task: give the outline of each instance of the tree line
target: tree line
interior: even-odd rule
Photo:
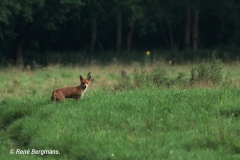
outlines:
[[[237,46],[240,44],[240,1],[238,0],[171,0],[50,0],[0,0],[0,56],[13,59],[16,65],[23,65],[23,52],[27,50],[42,53],[48,51],[76,51],[80,50],[85,52],[93,57],[99,51],[114,50],[116,55],[124,51],[154,49],[169,49],[192,50]]]

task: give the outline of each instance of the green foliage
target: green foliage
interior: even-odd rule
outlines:
[[[148,85],[150,81],[149,82],[149,78],[146,71],[142,70],[137,69],[139,68],[134,68],[133,77],[133,83],[134,87],[138,87],[136,88],[142,87]]]
[[[238,96],[240,92],[238,88],[202,89],[193,89],[181,90],[176,89],[142,88],[137,90],[123,90],[122,92],[106,91],[100,89],[87,93],[79,103],[69,99],[64,103],[49,103],[49,97],[28,97],[17,100],[13,99],[8,99],[1,101],[0,110],[0,118],[1,129],[5,129],[0,135],[5,137],[0,139],[2,145],[0,159],[19,159],[23,157],[26,159],[87,159],[140,159],[144,158],[149,159],[233,159],[239,159],[240,143],[239,130],[238,126],[240,125],[238,104],[240,103]],[[9,148],[18,149],[22,149],[59,150],[60,155],[47,155],[43,156],[33,155],[9,155]],[[11,117],[19,112],[25,115],[17,117],[8,123],[4,123],[6,117]]]
[[[240,15],[238,11],[240,6],[240,2],[235,0],[225,1],[210,0],[208,4],[200,1],[180,1],[174,0],[164,1],[148,0],[150,1],[136,0],[121,1],[117,0],[107,2],[95,0],[56,0],[52,1],[42,0],[0,0],[0,56],[5,58],[10,62],[17,55],[12,55],[12,49],[17,49],[16,45],[23,45],[23,59],[29,60],[38,59],[39,55],[47,59],[52,57],[45,53],[50,51],[62,55],[64,51],[73,52],[77,51],[76,55],[83,54],[87,55],[83,58],[97,59],[94,57],[105,56],[106,51],[115,50],[116,34],[116,15],[121,13],[121,32],[122,42],[125,42],[128,38],[128,43],[122,43],[120,47],[123,50],[149,50],[154,51],[158,56],[167,56],[179,60],[183,57],[187,60],[192,60],[197,57],[206,59],[207,55],[193,50],[184,51],[185,47],[184,43],[185,35],[185,25],[187,14],[186,6],[189,6],[191,10],[191,16],[194,20],[193,9],[199,9],[199,20],[198,18],[199,28],[199,43],[203,48],[210,49],[215,48],[221,51],[221,57],[226,59],[237,58],[239,47],[239,19]],[[92,43],[96,43],[95,52],[88,56],[89,47]],[[167,49],[171,48],[171,51],[164,55],[160,52],[155,52],[158,49]],[[113,52],[106,61],[114,57],[120,58],[121,54],[117,55]],[[128,57],[133,57],[136,61],[136,56],[130,51]],[[95,27],[92,26],[92,21],[94,17],[96,21]],[[27,52],[32,50],[30,59]],[[72,56],[71,61],[77,61]],[[210,22],[215,22],[211,25],[208,25]],[[142,57],[139,53],[137,57]],[[21,50],[18,54],[21,55]],[[179,51],[174,53],[175,50]]]
[[[127,79],[123,78],[119,79],[118,83],[115,87],[123,89],[126,88],[140,88],[144,86],[151,87],[151,86],[156,87],[172,87],[187,88],[191,86],[200,86],[198,85],[205,87],[221,86],[222,85],[226,86],[230,86],[231,82],[230,74],[227,74],[224,79],[223,76],[223,65],[221,61],[213,56],[210,63],[211,64],[201,63],[196,67],[191,68],[190,73],[190,79],[186,77],[186,73],[181,72],[180,71],[176,77],[171,78],[166,75],[166,71],[163,66],[159,63],[150,71],[148,72],[144,70],[139,69],[141,64],[137,64],[134,69],[134,71],[132,75],[132,79],[125,75],[124,77],[127,77]]]
[[[132,83],[131,85],[130,77],[128,76],[126,71],[124,70],[122,70],[121,73],[121,77],[118,82],[118,83],[114,85],[114,90],[117,90],[130,89],[132,88]]]
[[[165,84],[163,83],[167,83],[168,80],[165,75],[166,73],[166,72],[158,62],[156,66],[150,74],[149,77],[150,75],[150,81],[154,84],[159,87],[163,85]]]
[[[211,86],[207,89],[198,89],[189,85],[189,75],[192,65],[187,66],[172,65],[161,62],[154,67],[147,64],[133,63],[129,65],[94,66],[89,64],[85,66],[50,66],[32,70],[28,69],[22,70],[15,68],[1,68],[0,86],[2,95],[0,102],[0,159],[127,159],[224,159],[239,159],[240,147],[239,127],[240,123],[239,119],[240,113],[238,106],[240,99],[238,98],[240,91],[238,87],[228,85],[229,79],[232,75],[226,74],[222,81],[227,83],[219,87]],[[79,84],[79,74],[86,75],[88,70],[94,74],[90,87],[81,100],[77,103],[72,99],[67,99],[65,103],[50,103],[51,92],[55,88]],[[60,155],[9,155],[9,149],[20,149],[59,150]],[[13,93],[9,93],[4,89],[11,89]],[[236,66],[232,66],[229,70],[233,70]],[[111,85],[116,88],[108,89]],[[206,64],[210,69],[211,64]],[[119,77],[118,71],[122,71]]]
[[[191,76],[190,80],[193,84],[198,83],[203,83],[207,85],[218,85],[223,81],[222,70],[222,65],[223,65],[221,61],[215,58],[217,57],[213,56],[211,60],[210,65],[207,65],[203,63],[198,66],[199,67],[193,68],[191,70]]]

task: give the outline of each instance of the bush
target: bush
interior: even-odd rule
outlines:
[[[213,55],[212,59],[211,60],[210,65],[203,64],[203,63],[196,67],[191,69],[191,76],[190,81],[191,85],[199,84],[210,85],[215,85],[213,86],[220,85],[222,81],[223,83],[222,70],[222,62]]]
[[[169,80],[169,79],[165,77],[166,75],[166,71],[162,68],[160,64],[158,63],[157,65],[152,71],[149,76],[150,76],[150,81],[158,87],[168,84]]]
[[[122,75],[120,80],[114,88],[120,90],[127,88],[140,88],[145,86],[150,87],[148,86],[161,87],[175,87],[186,88],[190,86],[195,86],[214,87],[222,85],[226,86],[231,83],[230,76],[228,73],[224,79],[223,77],[222,66],[222,62],[214,56],[213,56],[209,65],[205,63],[200,63],[197,67],[191,68],[190,75],[190,80],[187,78],[185,73],[181,72],[175,77],[174,78],[170,78],[166,76],[166,70],[158,63],[155,68],[148,72],[144,70],[139,70],[140,66],[139,65],[134,68],[134,71],[132,75],[133,76],[132,80],[129,76],[126,71],[122,71]]]
[[[117,84],[115,85],[114,86],[114,90],[121,90],[129,88],[132,88],[131,82],[129,76],[128,76],[126,71],[124,70],[122,70],[121,73],[121,77]]]

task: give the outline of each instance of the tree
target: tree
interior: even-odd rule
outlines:
[[[49,1],[41,0],[20,0],[22,1],[14,0],[0,0],[2,1],[1,5],[2,11],[0,14],[4,17],[0,19],[1,27],[5,34],[1,36],[3,37],[12,39],[13,49],[12,56],[16,65],[19,66],[23,65],[23,59],[22,55],[23,45],[25,38],[34,33],[31,31],[37,28],[42,29],[53,29],[51,30],[57,29],[57,25],[62,23],[71,17],[66,16],[68,15],[66,14],[75,9],[78,11],[83,4],[80,0],[76,1],[66,0],[53,0]]]
[[[85,0],[83,1],[85,5],[84,6],[83,11],[84,16],[88,18],[91,26],[91,39],[89,53],[92,55],[94,51],[96,43],[98,30],[98,22],[99,18],[105,14],[103,8],[103,2],[99,0]]]
[[[183,7],[185,10],[185,34],[184,39],[185,49],[190,49],[191,45],[191,41],[190,37],[192,36],[192,44],[192,48],[196,50],[198,47],[198,41],[199,33],[198,29],[199,23],[199,16],[200,0],[192,2],[193,1],[186,0],[181,2],[183,3]],[[192,24],[192,31],[191,28],[191,24]],[[193,23],[191,23],[192,21]],[[190,34],[192,33],[192,35]]]
[[[199,12],[198,9],[194,9],[193,23],[192,34],[193,32],[192,37],[192,39],[193,49],[197,50],[198,48],[198,16]]]
[[[188,3],[185,7],[186,11],[185,26],[185,39],[184,44],[185,42],[185,47],[187,50],[190,49],[190,40],[191,26],[191,13],[190,4]]]
[[[6,31],[2,34],[2,38],[3,37],[7,36],[12,39],[13,43],[13,53],[12,57],[14,60],[15,64],[19,66],[23,64],[22,52],[22,48],[24,40],[29,34],[31,29],[33,26],[38,16],[37,12],[38,13],[44,5],[44,1],[42,0],[36,0],[30,1],[26,0],[20,1],[14,0],[8,1],[3,1],[1,4],[1,8],[3,8],[1,14],[4,15],[4,19],[1,20],[1,24],[2,30]]]
[[[127,14],[127,26],[129,29],[128,28],[127,39],[127,50],[130,51],[132,46],[132,39],[133,33],[135,26],[136,23],[138,23],[138,21],[144,21],[144,17],[145,15],[142,4],[142,0],[129,0],[128,3],[128,7],[124,8],[127,10],[125,11]]]
[[[118,54],[121,50],[122,36],[122,13],[123,12],[119,11],[118,12],[116,15],[117,30],[116,46],[116,51]]]
[[[119,53],[122,49],[123,43],[122,45],[123,37],[123,36],[126,32],[123,32],[124,28],[125,29],[127,30],[127,42],[126,47],[127,45],[127,50],[130,50],[131,48],[132,34],[133,36],[134,27],[136,22],[144,17],[144,13],[141,5],[142,0],[120,0],[122,1],[116,0],[114,0],[112,1],[105,6],[107,6],[106,8],[109,12],[112,17],[114,17],[116,24],[116,52]]]

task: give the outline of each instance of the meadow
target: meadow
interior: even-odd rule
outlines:
[[[78,66],[65,66],[57,65],[39,68],[34,70],[29,66],[22,69],[7,67],[0,69],[0,87],[1,91],[0,104],[0,159],[175,159],[240,159],[240,107],[240,92],[239,85],[240,75],[238,63],[226,64],[221,64],[222,68],[215,64],[188,64],[174,65],[165,61],[158,64],[146,64],[142,65],[135,62],[129,65],[121,64]],[[88,71],[92,72],[92,81],[83,98],[78,102],[68,98],[65,103],[50,103],[50,97],[53,90],[63,86],[75,86],[79,84],[79,75],[86,77]],[[39,150],[54,150],[54,153],[45,154],[41,151],[33,156],[32,149]],[[17,149],[24,151],[30,150],[29,154],[21,155],[16,153]],[[14,149],[14,154],[10,154],[10,149]]]

